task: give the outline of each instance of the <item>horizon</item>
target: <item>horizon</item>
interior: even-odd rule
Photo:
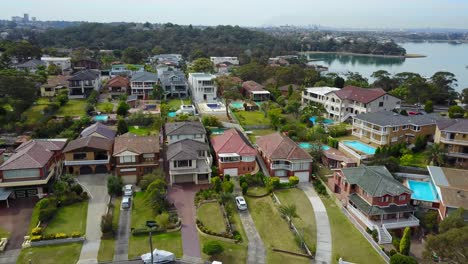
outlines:
[[[204,0],[196,2],[184,0],[176,2],[170,2],[163,0],[143,0],[136,2],[128,0],[102,0],[98,1],[83,0],[79,5],[69,0],[45,0],[41,1],[26,0],[19,2],[11,2],[3,3],[4,8],[0,11],[0,20],[11,20],[12,16],[22,16],[26,13],[40,21],[61,21],[97,23],[148,23],[159,24],[170,23],[182,25],[212,26],[227,25],[246,27],[271,27],[290,26],[303,27],[316,26],[326,28],[341,29],[388,30],[434,29],[467,30],[468,21],[468,1],[462,0],[414,0],[410,2],[405,0],[385,1],[361,0],[356,1],[332,0],[325,3],[314,0],[291,0],[286,4],[261,0],[253,2],[245,0],[241,0],[225,3],[220,7],[215,0]],[[71,3],[75,11],[69,13]],[[199,15],[207,12],[210,15]]]

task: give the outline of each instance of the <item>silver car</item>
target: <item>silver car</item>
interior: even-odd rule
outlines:
[[[239,210],[247,210],[247,204],[245,200],[242,196],[239,196],[235,197],[235,199],[236,205]]]

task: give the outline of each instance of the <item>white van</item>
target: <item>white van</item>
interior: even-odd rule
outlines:
[[[122,199],[121,205],[121,209],[129,209],[131,205],[131,197],[124,196]]]

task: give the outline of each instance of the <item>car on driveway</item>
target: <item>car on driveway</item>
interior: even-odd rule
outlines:
[[[125,196],[132,196],[133,194],[133,185],[129,184],[127,186],[126,184],[123,188],[124,197]]]
[[[236,205],[239,210],[247,210],[247,204],[245,200],[242,196],[239,196],[235,197],[235,199]]]
[[[121,209],[129,209],[131,206],[131,198],[127,196],[125,196],[122,198],[121,205]]]

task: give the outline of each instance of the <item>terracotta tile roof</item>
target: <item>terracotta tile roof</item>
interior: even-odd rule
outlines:
[[[245,137],[245,136],[235,129],[230,129],[225,131],[224,130],[224,134],[216,136],[210,139],[214,150],[217,154],[226,153],[236,153],[242,156],[256,156],[256,150],[251,146],[249,141]]]
[[[22,144],[17,148],[15,150],[13,155],[0,166],[0,170],[28,169],[35,168],[41,168],[45,166],[53,156],[55,151],[59,151],[63,149],[66,143],[66,139],[50,139],[44,140],[39,139],[35,140],[31,140]]]
[[[363,103],[369,103],[386,94],[386,93],[383,89],[379,88],[363,88],[352,86],[347,86],[339,90],[334,92],[339,98],[344,99],[351,100]]]
[[[155,153],[159,153],[160,149],[159,142],[159,138],[156,136],[137,136],[133,134],[128,133],[115,138],[113,156],[117,155],[125,151],[129,151],[138,154]]]
[[[58,76],[53,76],[48,79],[46,84],[42,85],[45,87],[53,87],[62,86],[66,87],[68,84],[68,78],[71,76],[65,75],[56,75]]]
[[[301,160],[312,160],[312,158],[306,151],[301,148],[293,141],[288,137],[283,136],[279,133],[275,133],[267,135],[258,138],[256,142],[258,146],[264,153],[269,159]]]
[[[348,157],[343,153],[337,149],[329,147],[331,148],[328,149],[323,151],[324,156],[330,159],[339,161],[344,162],[348,164],[353,163],[357,163],[357,160],[353,158]]]
[[[121,76],[117,76],[111,79],[107,82],[106,87],[128,87],[130,86],[130,82],[128,78]]]
[[[109,151],[111,150],[113,144],[113,140],[96,136],[88,136],[90,137],[86,137],[80,138],[70,141],[63,151],[64,152],[70,152],[83,148],[89,148],[102,150]]]
[[[264,86],[261,85],[254,81],[246,81],[242,83],[242,88],[246,90],[247,91],[265,91]]]

